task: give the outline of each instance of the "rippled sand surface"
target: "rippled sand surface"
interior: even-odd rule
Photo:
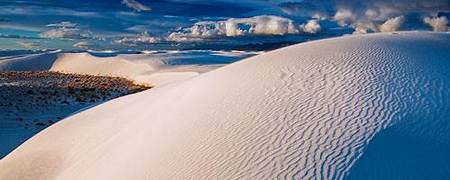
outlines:
[[[446,33],[403,32],[343,37],[300,44],[259,55],[215,70],[185,81],[114,100],[66,119],[52,126],[25,143],[0,162],[0,179],[226,179],[341,179],[348,178],[361,179],[370,178],[377,179],[423,177],[434,179],[444,179],[449,176],[450,148],[450,35]]]

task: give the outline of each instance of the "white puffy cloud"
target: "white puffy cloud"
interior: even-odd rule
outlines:
[[[374,20],[379,18],[379,14],[378,11],[377,11],[373,9],[369,9],[365,11],[365,16],[370,19]]]
[[[371,32],[390,32],[398,30],[405,21],[405,17],[401,15],[399,16],[392,16],[398,14],[391,8],[387,8],[381,7],[377,9],[368,9],[362,12],[364,14],[354,12],[350,10],[346,9],[339,9],[336,13],[333,18],[340,26],[349,26],[355,29],[354,34],[365,34]]]
[[[373,32],[381,32],[398,30],[404,22],[410,23],[407,27],[411,29],[419,28],[417,22],[414,22],[417,16],[426,16],[433,15],[435,16],[440,13],[450,13],[450,5],[448,0],[414,0],[413,4],[410,0],[367,0],[363,1],[357,0],[347,0],[345,1],[334,1],[333,5],[336,10],[334,14],[333,19],[338,25],[351,27],[355,29],[354,34],[359,34]],[[428,18],[425,23],[435,27],[434,30],[446,31],[442,25],[446,21],[442,19],[430,20],[433,18]],[[408,21],[405,20],[409,17]]]
[[[128,7],[133,9],[139,12],[142,11],[151,11],[151,8],[140,3],[135,0],[122,0],[122,4],[124,4]]]
[[[365,34],[375,32],[381,32],[380,28],[381,26],[385,21],[366,21],[368,20],[364,21],[355,22],[349,26],[354,29],[353,35],[354,34]]]
[[[70,22],[66,21],[63,21],[63,22],[51,24],[46,25],[46,27],[50,27],[65,28],[76,28],[77,24],[75,23]]]
[[[353,13],[353,12],[347,9],[339,9],[333,17],[333,18],[339,25],[344,26],[348,25],[352,23],[356,20],[356,16]]]
[[[40,34],[41,37],[50,38],[74,38],[78,36],[78,29],[71,29],[59,28],[57,29],[51,29]]]
[[[379,31],[384,32],[390,32],[397,31],[403,23],[405,20],[404,16],[399,16],[397,17],[388,19],[388,20],[381,25],[380,24]]]
[[[313,34],[319,32],[321,29],[321,27],[319,23],[318,24],[318,20],[310,20],[305,24],[300,25],[300,29],[304,32]]]
[[[23,41],[16,41],[16,43],[22,47],[30,49],[31,48],[35,48],[39,47],[39,45],[33,42]]]
[[[354,29],[353,35],[354,34],[367,34],[370,30],[370,29],[363,25],[357,25]]]
[[[85,41],[81,41],[81,42],[76,43],[72,46],[74,47],[86,49],[90,47],[88,46],[92,46],[91,45],[90,43]]]
[[[450,29],[447,25],[448,25],[448,19],[444,16],[440,16],[442,17],[433,17],[435,18],[425,17],[423,20],[424,22],[433,28],[433,31],[442,32],[449,31]]]
[[[320,13],[316,13],[312,15],[312,18],[315,19],[320,20],[324,20],[328,19],[328,16],[324,14]]]
[[[132,26],[125,29],[129,31],[140,32],[144,32],[148,29],[143,25],[134,25],[136,26]]]
[[[378,31],[378,28],[373,24],[371,20],[368,20],[365,18],[358,17],[358,15],[352,11],[348,9],[338,9],[332,19],[336,21],[338,25],[343,26],[350,26],[354,28],[356,30],[352,33],[355,34],[365,34],[372,31]],[[369,19],[376,19],[379,15],[377,11],[370,9],[365,12],[365,15],[369,17]]]
[[[320,31],[320,26],[317,20],[313,20],[303,25],[300,30],[291,19],[275,16],[261,15],[263,16],[257,16],[246,18],[232,18],[222,21],[203,21],[195,23],[192,27],[180,29],[181,31],[171,33],[168,37],[168,40],[173,41],[192,41],[223,36],[232,37],[258,35],[279,35],[296,34],[302,31],[310,33],[314,33]]]
[[[45,27],[52,28],[42,33],[41,32],[40,36],[46,38],[57,38],[76,39],[83,39],[92,38],[92,33],[88,31],[81,31],[76,23],[66,22],[68,21],[63,21],[63,22],[45,25],[47,26]]]
[[[136,36],[124,37],[122,38],[114,41],[115,43],[120,44],[131,46],[135,46],[141,44],[147,44],[156,43],[160,41],[160,38],[150,36],[146,31]]]
[[[224,27],[222,23],[218,22],[210,21],[203,21],[195,23],[192,27],[186,28],[184,28],[177,32],[172,32],[167,38],[167,40],[172,41],[182,42],[183,41],[198,41],[207,38],[211,38],[219,36],[223,36],[226,35],[225,27]]]
[[[228,36],[236,36],[248,34],[265,35],[278,35],[293,34],[298,32],[292,20],[286,18],[275,16],[254,16],[256,17],[246,18],[229,19],[224,22],[227,37]]]

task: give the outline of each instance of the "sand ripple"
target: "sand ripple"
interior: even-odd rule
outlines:
[[[0,163],[0,167],[12,167],[18,158],[34,152],[34,147],[39,147],[39,152],[52,152],[63,158],[60,166],[52,176],[61,179],[341,179],[347,177],[363,178],[362,174],[371,168],[375,171],[372,177],[377,178],[408,177],[402,172],[390,172],[391,167],[370,156],[365,156],[366,148],[375,147],[375,152],[382,152],[384,148],[390,148],[386,138],[375,138],[395,127],[394,133],[388,133],[387,137],[405,136],[408,140],[419,138],[433,145],[430,150],[444,152],[450,143],[450,124],[448,118],[450,114],[450,52],[450,36],[446,34],[410,32],[397,34],[381,34],[345,37],[301,44],[274,51],[226,66],[184,82],[119,99],[72,117],[46,130],[22,146]],[[442,153],[437,155],[442,161],[435,161],[434,168],[438,174],[449,174],[450,155]],[[11,171],[0,168],[0,177],[4,177]],[[422,144],[409,143],[411,150]],[[384,154],[378,153],[377,158]]]

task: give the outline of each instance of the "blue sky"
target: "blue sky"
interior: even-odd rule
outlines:
[[[448,0],[398,0],[394,1],[386,0],[369,0],[365,1],[349,0],[335,1],[313,0],[171,0],[26,0],[17,1],[0,0],[0,49],[36,49],[49,48],[78,49],[158,49],[197,48],[201,49],[213,47],[222,48],[231,48],[244,46],[257,43],[274,43],[297,42],[356,33],[386,32],[398,30],[423,30],[448,31],[448,22],[450,7]]]

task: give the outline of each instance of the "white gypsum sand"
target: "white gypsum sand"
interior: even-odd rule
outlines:
[[[51,51],[34,54],[20,55],[5,57],[1,57],[0,60],[0,72],[9,71],[39,71],[46,70],[50,69],[57,57],[57,53],[61,52],[59,51],[61,50],[54,50],[56,51]]]
[[[450,33],[402,32],[353,36],[303,43],[249,58],[181,82],[155,88],[151,90],[113,100],[63,120],[36,135],[0,161],[0,179],[165,179],[310,179],[372,178],[377,179],[412,177],[419,178],[444,179],[450,170],[448,164],[450,160],[450,105]]]
[[[96,57],[86,53],[66,53],[60,54],[58,58],[52,66],[50,70],[53,71],[74,73],[78,74],[99,75],[121,77],[129,79],[141,84],[155,86],[159,86],[192,78],[200,74],[217,68],[223,66],[223,64],[176,64],[177,58],[183,57],[185,58],[191,56],[195,57],[197,55],[189,55],[189,51],[185,52],[175,52],[173,56],[169,53],[163,55],[143,54],[121,55],[110,57]],[[247,56],[251,53],[237,52],[233,54],[229,53],[232,57],[236,58],[240,56]],[[229,54],[222,53],[221,56],[225,56]],[[205,58],[205,54],[204,56],[199,56],[199,58]]]
[[[7,71],[38,71],[47,70],[66,73],[71,73],[91,75],[98,75],[119,77],[123,77],[141,84],[153,86],[157,86],[188,79],[217,68],[234,61],[257,54],[259,52],[251,52],[233,51],[229,52],[223,51],[196,50],[176,51],[158,51],[146,52],[143,54],[113,54],[109,57],[98,57],[107,52],[116,53],[113,51],[98,51],[88,50],[89,53],[85,52],[77,53],[65,53],[58,50],[34,54],[29,54],[4,57],[0,57],[0,72]]]
[[[45,128],[58,121],[66,117],[79,111],[118,97],[148,89],[148,87],[138,86],[129,81],[122,78],[104,77],[57,73],[45,71],[39,72],[0,72],[0,160],[26,140]]]

